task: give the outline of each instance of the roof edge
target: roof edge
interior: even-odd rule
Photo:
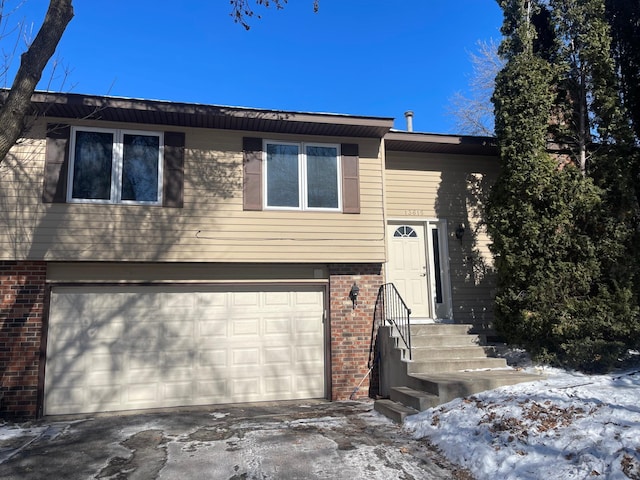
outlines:
[[[210,128],[223,128],[256,131],[324,135],[371,137],[381,138],[392,129],[394,119],[387,117],[355,116],[351,115],[262,109],[132,98],[38,91],[33,94],[32,100],[37,114],[51,116],[59,116],[67,118],[86,118],[104,120],[129,121],[135,123],[149,123]]]
[[[495,137],[463,135],[440,134],[413,132],[408,132],[392,130],[385,135],[385,145],[387,150],[396,151],[436,153],[469,154],[496,156],[498,152],[497,140]]]

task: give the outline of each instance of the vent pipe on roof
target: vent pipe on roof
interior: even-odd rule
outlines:
[[[413,131],[413,115],[414,115],[413,111],[409,111],[404,112],[406,113],[404,114],[406,119],[407,129],[408,133]]]

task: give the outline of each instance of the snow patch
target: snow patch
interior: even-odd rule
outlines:
[[[408,418],[405,423],[405,429],[417,438],[427,437],[451,461],[469,469],[478,480],[561,478],[568,480],[596,477],[611,479],[640,479],[640,408],[637,403],[640,393],[640,371],[628,371],[615,374],[591,376],[554,369],[544,369],[548,379],[493,390],[462,399],[458,399]]]

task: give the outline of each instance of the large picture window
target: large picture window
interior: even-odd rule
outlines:
[[[96,129],[75,127],[72,134],[71,159],[69,177],[71,187],[68,193],[68,202],[79,202],[139,204],[162,204],[162,172],[163,140],[162,133],[119,130]]]
[[[266,141],[264,146],[265,158],[264,166],[265,204],[267,208],[282,209],[325,210],[341,210],[340,182],[341,177],[339,160],[340,154],[339,146],[335,145],[300,143],[290,143]]]

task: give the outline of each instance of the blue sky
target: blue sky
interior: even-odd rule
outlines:
[[[495,0],[320,0],[320,11],[314,15],[311,0],[291,0],[284,10],[259,10],[263,19],[253,19],[251,31],[246,31],[231,20],[228,0],[112,0],[108,1],[78,0],[74,2],[76,13],[59,46],[57,55],[72,72],[62,90],[81,93],[297,111],[327,112],[396,118],[395,128],[405,128],[404,112],[409,109],[415,111],[414,130],[427,132],[454,133],[454,121],[447,113],[447,106],[454,92],[466,90],[471,69],[468,53],[475,50],[476,41],[500,38],[501,12]],[[39,27],[48,2],[41,0],[28,0],[20,14]]]

